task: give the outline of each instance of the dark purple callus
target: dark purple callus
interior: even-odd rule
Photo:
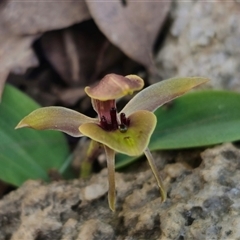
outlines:
[[[120,118],[121,124],[125,124],[125,126],[127,121],[125,113],[121,113],[120,116]]]
[[[114,130],[118,128],[117,113],[117,112],[116,108],[111,108],[110,113],[111,120],[111,124],[113,129]]]
[[[106,117],[102,116],[100,121],[100,125],[104,130],[109,131],[113,131],[118,129],[122,132],[126,132],[128,128],[130,123],[130,119],[128,117],[127,119],[124,113],[121,113],[120,116],[120,122],[118,122],[117,115],[117,109],[115,108],[111,108],[110,113],[110,117],[111,121],[109,123],[106,119]]]
[[[103,115],[101,118],[100,124],[103,129],[108,130],[109,129],[109,125],[105,117]]]

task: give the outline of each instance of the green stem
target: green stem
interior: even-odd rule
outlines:
[[[92,169],[93,161],[96,157],[98,155],[99,149],[99,143],[93,140],[91,140],[89,145],[85,156],[84,159],[81,164],[80,173],[80,178],[88,178],[92,172]]]
[[[156,179],[157,183],[159,187],[162,200],[163,203],[166,199],[167,198],[165,189],[164,188],[163,182],[161,176],[160,176],[157,168],[151,153],[148,148],[144,151],[146,157],[147,157],[149,164],[154,175]]]
[[[115,199],[116,195],[115,190],[115,151],[111,149],[106,146],[104,146],[107,160],[108,174],[109,189],[108,194],[108,198],[109,206],[112,211],[115,211]]]

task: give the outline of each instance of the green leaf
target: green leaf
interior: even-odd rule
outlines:
[[[0,179],[11,184],[18,186],[28,179],[38,179],[49,180],[48,174],[48,170],[53,169],[60,170],[69,154],[68,146],[65,139],[64,135],[61,133],[53,131],[38,131],[31,129],[22,129],[16,130],[14,129],[19,121],[30,112],[40,107],[39,105],[27,96],[15,88],[9,85],[6,85],[4,91],[1,104],[0,105]]]
[[[240,139],[240,113],[239,108],[240,98],[240,94],[238,93],[223,91],[213,91],[209,90],[207,91],[195,92],[187,94],[173,101],[173,102],[158,109],[155,113],[157,117],[157,125],[151,138],[149,146],[150,150],[159,150],[176,149],[197,147],[206,146],[227,142],[235,141]],[[116,168],[122,167],[136,160],[136,158],[118,154],[116,161]]]

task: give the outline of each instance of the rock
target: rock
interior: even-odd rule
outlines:
[[[184,2],[180,0],[176,2],[175,7],[172,13],[172,17],[173,23],[163,46],[156,57],[156,61],[158,66],[159,72],[164,79],[176,76],[189,76],[196,75],[205,76],[211,79],[209,86],[219,89],[227,89],[240,91],[240,50],[239,46],[240,38],[240,25],[238,24],[240,12],[240,3],[236,1],[229,1],[224,3],[221,1],[190,1]]]
[[[21,187],[5,196],[0,202],[0,240],[10,239],[14,240],[55,239],[67,240],[72,239],[96,239],[100,240],[109,239],[159,239],[163,240],[180,239],[238,239],[240,235],[240,206],[239,202],[240,192],[240,150],[231,144],[225,144],[206,150],[202,153],[202,163],[197,168],[190,168],[183,160],[166,164],[163,169],[164,182],[168,192],[168,197],[166,203],[161,203],[159,191],[151,171],[142,166],[128,173],[116,173],[117,195],[117,205],[116,212],[112,213],[108,206],[107,195],[107,173],[105,169],[88,180],[78,180],[53,182],[48,184],[38,181],[29,180]],[[159,153],[156,161],[165,161],[166,154]]]
[[[114,232],[111,226],[111,225],[105,223],[97,219],[98,220],[93,219],[89,219],[91,220],[87,220],[80,228],[80,231],[77,237],[77,240],[84,240],[89,239],[87,240],[102,239],[113,239],[114,235]]]

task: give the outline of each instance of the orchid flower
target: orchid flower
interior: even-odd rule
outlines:
[[[28,127],[39,130],[43,130],[50,129],[64,132],[74,137],[86,136],[103,145],[106,155],[108,171],[108,181],[109,185],[108,200],[110,209],[115,211],[115,153],[117,152],[132,156],[136,156],[145,154],[159,187],[162,201],[166,201],[166,193],[160,176],[148,147],[149,142],[156,125],[157,119],[153,112],[159,107],[199,85],[208,81],[208,79],[200,77],[173,78],[159,82],[148,87],[141,91],[133,97],[118,114],[116,106],[116,99],[120,98],[126,95],[142,89],[144,85],[144,80],[135,75],[122,76],[114,74],[107,74],[99,83],[94,86],[85,88],[85,92],[92,99],[92,106],[99,116],[96,118],[90,118],[76,111],[61,107],[46,107],[38,109],[34,111],[20,121],[16,128]]]

